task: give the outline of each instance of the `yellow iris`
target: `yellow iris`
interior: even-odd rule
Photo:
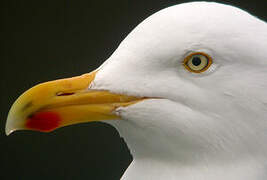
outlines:
[[[204,53],[200,52],[196,52],[191,54],[185,58],[183,64],[188,71],[196,73],[200,73],[205,71],[209,68],[212,63],[212,58],[208,55]]]

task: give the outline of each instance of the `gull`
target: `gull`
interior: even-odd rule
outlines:
[[[263,21],[238,8],[228,5],[210,2],[193,2],[173,6],[157,12],[140,23],[121,43],[112,55],[97,69],[93,72],[76,77],[52,81],[40,84],[28,90],[17,99],[11,108],[7,118],[6,129],[7,135],[16,130],[36,130],[44,132],[49,132],[63,126],[94,121],[102,121],[113,125],[125,140],[134,159],[121,179],[132,180],[154,180],[158,179],[167,180],[263,180],[267,179],[267,52],[267,24]]]

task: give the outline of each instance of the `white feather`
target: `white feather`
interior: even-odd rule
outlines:
[[[160,97],[160,99],[147,100],[125,108],[116,109],[124,120],[111,122],[118,130],[127,143],[134,158],[133,162],[124,174],[123,179],[146,179],[219,180],[225,179],[232,180],[258,180],[267,179],[267,142],[267,57],[266,53],[267,41],[267,24],[244,11],[231,6],[215,3],[195,2],[174,6],[158,12],[145,20],[130,33],[114,53],[101,67],[91,88],[98,89],[105,89],[113,92],[146,97]],[[182,65],[183,60],[189,52],[200,51],[209,54],[213,59],[213,64],[209,71],[199,74],[190,73]]]

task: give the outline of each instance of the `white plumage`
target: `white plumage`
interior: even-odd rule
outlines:
[[[91,88],[108,90],[117,93],[146,97],[156,97],[125,108],[120,108],[115,112],[122,116],[125,121],[107,121],[115,126],[128,145],[134,159],[122,179],[160,179],[169,180],[173,179],[190,180],[260,180],[267,179],[267,83],[267,24],[244,11],[231,6],[216,3],[194,2],[174,6],[158,12],[145,20],[130,33],[114,53],[99,69]],[[194,74],[186,70],[182,64],[184,58],[190,53],[198,51],[205,52],[213,58],[213,64],[206,72]]]

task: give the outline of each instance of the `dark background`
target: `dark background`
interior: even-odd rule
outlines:
[[[101,123],[80,124],[59,129],[49,134],[36,132],[24,131],[16,132],[7,137],[4,133],[5,123],[9,108],[18,96],[29,88],[38,83],[50,80],[78,75],[94,70],[107,59],[130,31],[145,18],[157,11],[168,6],[189,1],[179,0],[155,0],[151,1],[123,0],[92,1],[88,0],[81,1],[77,0],[57,0],[45,1],[33,0],[29,1],[25,0],[6,0],[1,2],[1,46],[1,79],[0,88],[1,96],[0,129],[0,180],[37,179],[53,179],[57,180],[62,179],[119,179],[132,159],[125,143],[112,126]],[[260,0],[233,0],[231,1],[216,1],[238,6],[266,21],[267,17],[267,0]]]

